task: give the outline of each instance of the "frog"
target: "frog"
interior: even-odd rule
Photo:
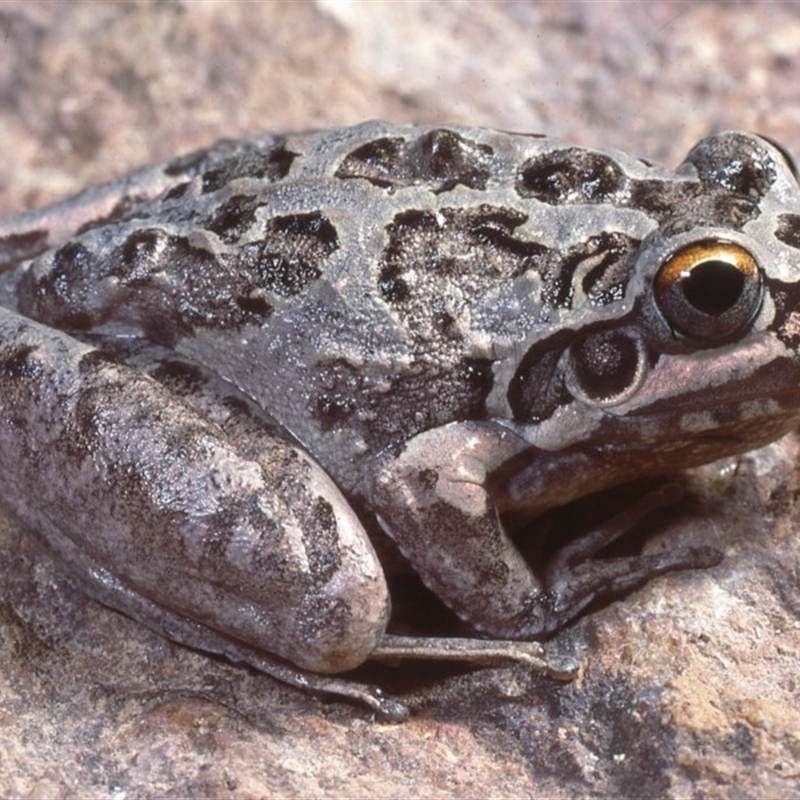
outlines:
[[[517,659],[558,679],[575,675],[576,660],[549,652],[544,644],[600,599],[619,596],[666,572],[714,567],[723,553],[702,543],[643,555],[604,556],[601,552],[677,495],[668,475],[769,444],[798,425],[800,414],[800,189],[792,156],[769,137],[737,132],[714,133],[698,141],[675,171],[612,149],[586,147],[543,136],[460,126],[415,126],[372,121],[346,128],[225,140],[0,223],[0,501],[52,548],[90,596],[180,643],[248,665],[295,687],[357,699],[390,719],[408,716],[406,704],[344,674],[373,658]],[[409,637],[389,631],[392,598],[375,537],[387,537],[428,590],[455,614],[469,635]],[[642,478],[666,479],[587,531],[557,530],[554,554],[540,562],[520,547],[549,512]]]

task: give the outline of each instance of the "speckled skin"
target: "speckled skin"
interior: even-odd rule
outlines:
[[[314,672],[339,672],[367,659],[382,639],[390,605],[381,569],[361,524],[377,522],[392,536],[426,584],[485,636],[530,639],[554,632],[601,592],[619,591],[669,569],[715,564],[719,555],[701,547],[650,558],[585,561],[622,530],[588,538],[541,576],[522,559],[503,529],[501,515],[529,516],[642,475],[660,475],[762,444],[790,429],[800,417],[797,310],[800,249],[800,192],[788,158],[769,141],[741,134],[724,134],[699,142],[676,173],[616,153],[581,149],[539,137],[460,128],[409,128],[369,122],[353,128],[220,144],[0,225],[0,263],[4,263],[0,406],[7,423],[0,431],[3,501],[44,534],[104,600],[177,638],[248,661],[271,653]]]

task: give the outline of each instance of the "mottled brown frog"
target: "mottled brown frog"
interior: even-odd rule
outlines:
[[[779,147],[760,137],[728,132],[702,140],[675,173],[613,151],[582,148],[537,136],[455,127],[410,127],[371,123],[332,131],[227,141],[0,224],[0,332],[0,499],[59,553],[93,596],[177,640],[254,666],[295,685],[359,697],[392,717],[406,710],[374,690],[329,675],[355,667],[375,654],[477,658],[498,652],[528,659],[557,674],[571,668],[544,658],[535,642],[557,631],[599,596],[622,592],[664,571],[718,564],[720,553],[702,545],[653,555],[602,559],[593,557],[650,510],[668,501],[670,490],[656,490],[621,514],[565,545],[548,564],[527,563],[507,531],[507,521],[528,532],[544,512],[636,478],[663,475],[762,445],[794,427],[800,418],[800,191],[791,161]],[[367,532],[379,527],[389,535],[425,584],[484,640],[403,639],[385,634],[391,606],[384,573]]]

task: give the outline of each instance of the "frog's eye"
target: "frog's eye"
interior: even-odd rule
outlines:
[[[742,247],[731,242],[705,241],[689,245],[679,250],[662,265],[655,279],[655,298],[662,315],[673,331],[690,338],[715,341],[735,336],[751,323],[760,308],[763,292],[761,273],[754,257]]]

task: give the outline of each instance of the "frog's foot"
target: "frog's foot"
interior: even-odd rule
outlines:
[[[554,633],[596,599],[629,591],[659,575],[676,570],[709,568],[718,565],[723,557],[722,553],[714,548],[702,546],[698,547],[688,547],[653,555],[594,561],[563,570],[551,578],[546,585],[547,605],[547,624],[540,629],[542,634]]]
[[[386,695],[380,687],[333,675],[316,673],[298,667],[285,660],[250,645],[187,617],[177,614],[130,589],[110,573],[98,565],[94,565],[91,574],[96,580],[88,580],[84,585],[88,594],[107,606],[121,610],[154,631],[188,647],[201,651],[220,655],[234,663],[247,665],[284,683],[304,691],[349,699],[369,708],[386,722],[402,722],[410,716],[409,708],[402,701]]]
[[[549,653],[540,642],[504,640],[490,640],[454,637],[415,637],[386,634],[371,655],[370,660],[393,661],[407,659],[444,661],[455,660],[483,666],[513,663],[521,664],[558,680],[568,681],[576,677],[580,666],[573,656]]]
[[[599,551],[629,531],[636,523],[656,509],[675,503],[681,496],[682,490],[677,484],[668,483],[644,496],[640,501],[609,520],[598,528],[561,549],[547,566],[544,585],[548,608],[545,616],[547,623],[541,633],[546,634],[556,631],[596,599],[606,596],[624,593],[659,575],[675,570],[707,568],[717,565],[724,555],[712,547],[686,547],[651,555],[607,559],[591,560]]]

